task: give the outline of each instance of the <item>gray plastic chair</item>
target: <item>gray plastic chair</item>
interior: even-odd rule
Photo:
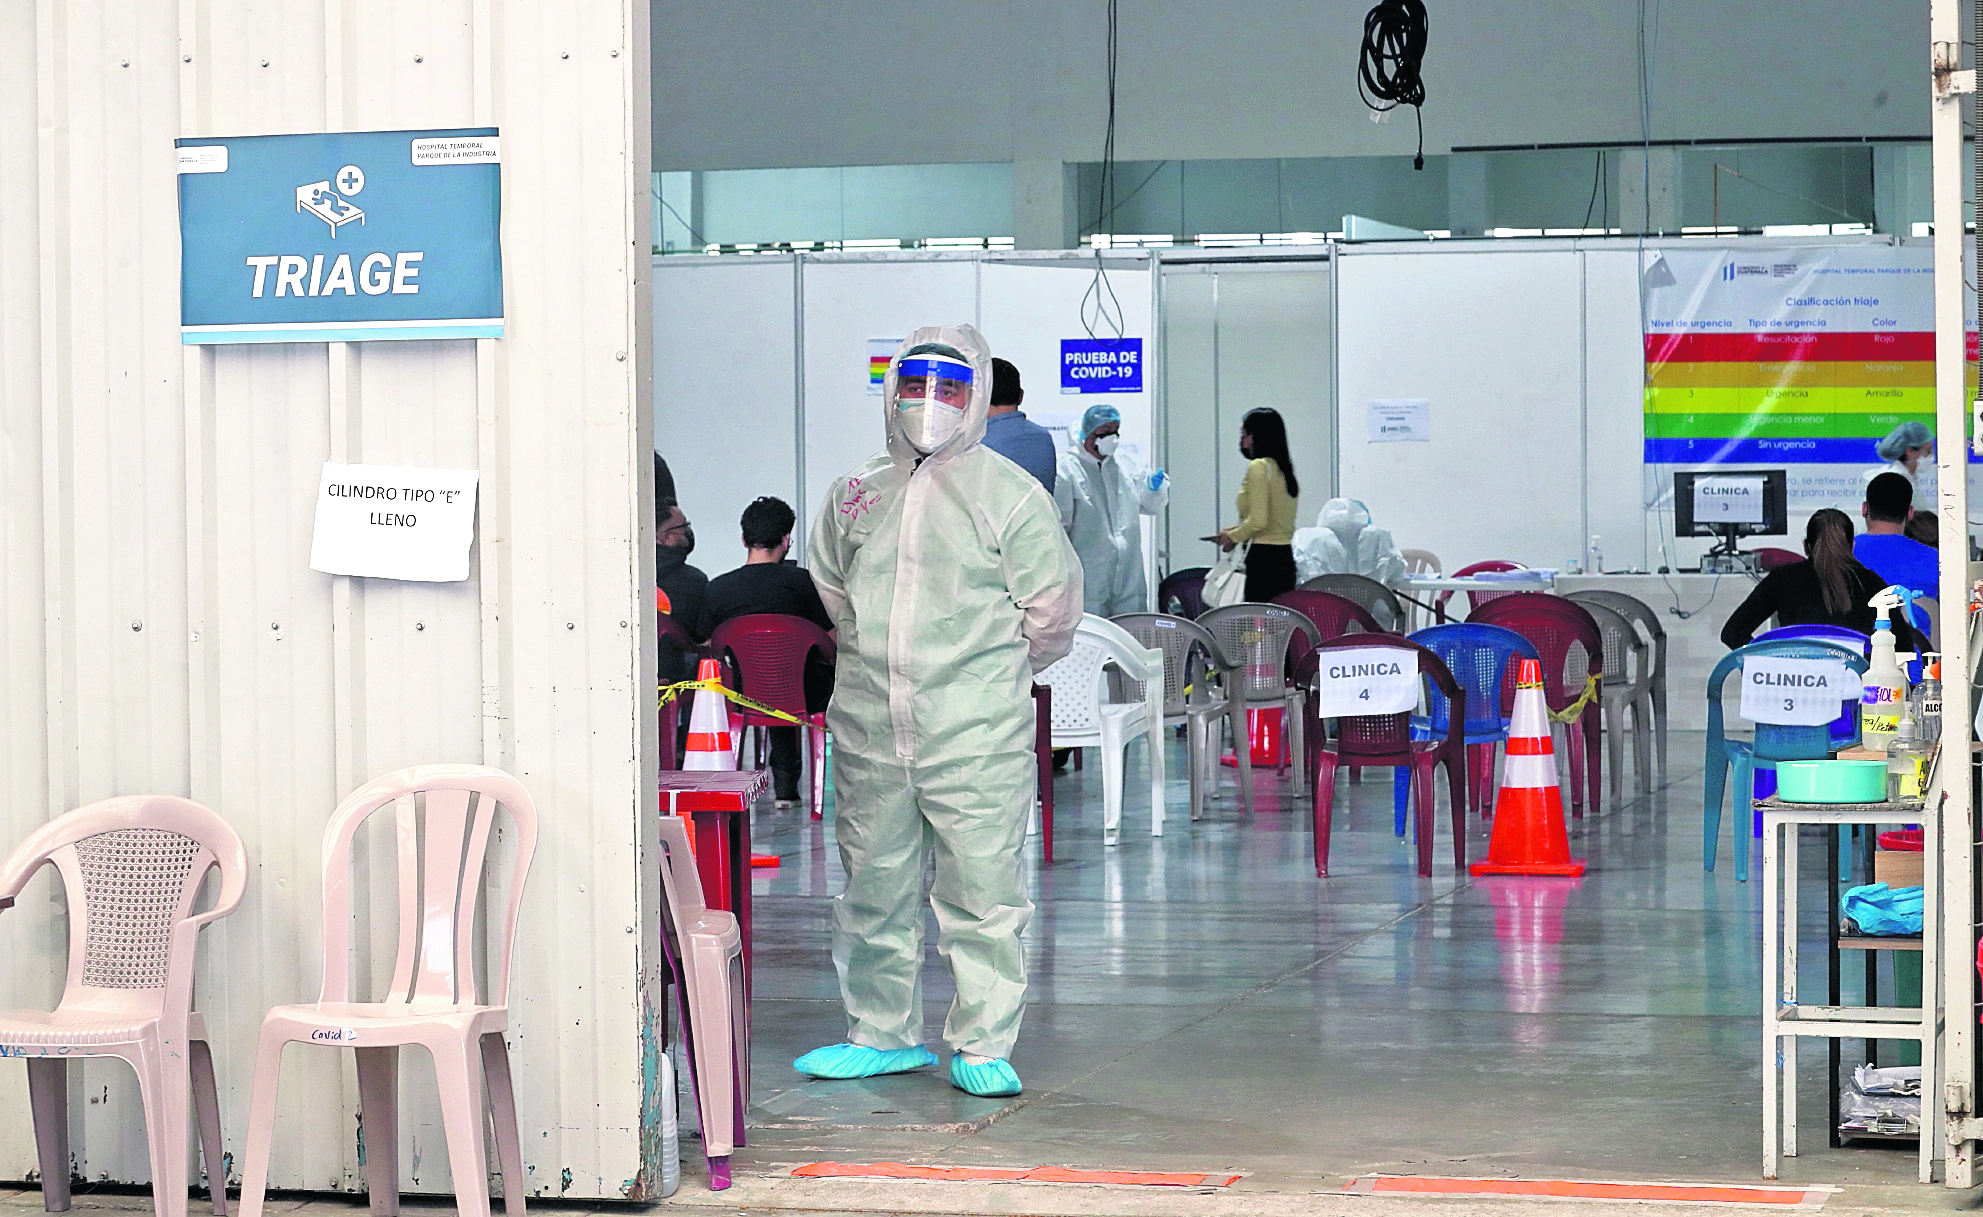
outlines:
[[[1653,729],[1659,779],[1664,780],[1667,774],[1668,709],[1667,704],[1667,636],[1657,612],[1644,602],[1628,594],[1611,590],[1591,589],[1570,593],[1567,598],[1587,604],[1599,604],[1623,616],[1639,630],[1650,644],[1650,664],[1645,704]]]
[[[1298,590],[1318,590],[1340,595],[1355,602],[1370,612],[1382,630],[1394,633],[1404,633],[1411,622],[1405,606],[1392,591],[1382,583],[1364,576],[1352,574],[1328,574],[1312,578],[1300,584]]]
[[[1606,739],[1611,793],[1615,801],[1621,799],[1623,747],[1627,716],[1630,712],[1636,787],[1648,794],[1652,787],[1651,762],[1652,729],[1646,710],[1649,700],[1650,647],[1626,617],[1603,604],[1593,601],[1580,601],[1599,626],[1604,650],[1604,669],[1601,688],[1602,724]]]
[[[1227,671],[1222,665],[1216,640],[1203,627],[1182,617],[1159,613],[1130,613],[1110,619],[1143,646],[1160,650],[1164,657],[1163,722],[1166,727],[1183,725],[1187,728],[1190,816],[1194,821],[1202,818],[1206,791],[1215,784],[1218,719],[1233,717],[1234,707],[1223,690]],[[1124,676],[1124,698],[1140,699],[1143,693],[1139,682]],[[1235,729],[1243,733],[1243,718]]]
[[[1243,712],[1246,708],[1283,707],[1289,745],[1284,751],[1283,768],[1289,768],[1288,758],[1306,758],[1301,714],[1306,700],[1304,690],[1287,680],[1289,650],[1297,634],[1310,646],[1320,645],[1321,633],[1306,616],[1287,606],[1247,602],[1206,611],[1196,622],[1214,638],[1221,666],[1227,670],[1227,694],[1232,704],[1236,757],[1244,809],[1250,815],[1253,809],[1250,745]],[[1305,761],[1292,764],[1297,795],[1305,789]]]

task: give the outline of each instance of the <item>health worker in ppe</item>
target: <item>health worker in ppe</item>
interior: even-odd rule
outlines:
[[[1315,527],[1296,530],[1292,540],[1298,579],[1304,581],[1328,574],[1356,574],[1395,588],[1403,583],[1407,563],[1388,530],[1372,527],[1370,511],[1361,501],[1345,498],[1333,498],[1323,503]]]
[[[807,546],[811,573],[838,630],[837,682],[826,719],[835,747],[836,836],[847,884],[833,904],[833,957],[849,1022],[846,1041],[810,1052],[793,1063],[800,1072],[822,1078],[858,1078],[921,1068],[938,1060],[924,1045],[920,979],[924,957],[922,898],[926,864],[935,856],[930,901],[956,990],[943,1031],[954,1086],[981,1097],[1019,1093],[1021,1083],[1008,1061],[1021,1024],[1027,971],[1020,937],[1033,912],[1019,860],[1036,784],[1033,675],[1070,651],[1082,610],[1082,571],[1060,529],[1053,501],[1035,477],[983,445],[992,375],[990,351],[976,329],[964,325],[918,328],[893,358],[882,382],[887,450],[836,481],[826,496]]]
[[[1905,477],[1913,489],[1911,510],[1933,512],[1937,510],[1938,472],[1934,457],[1934,436],[1923,422],[1911,420],[1898,425],[1876,445],[1876,454],[1887,463],[1864,472],[1863,479],[1868,486],[1880,473],[1893,472]]]
[[[1083,568],[1085,612],[1106,617],[1149,609],[1139,516],[1154,515],[1168,503],[1169,482],[1162,469],[1147,474],[1128,470],[1116,454],[1120,439],[1120,413],[1113,405],[1095,404],[1086,410],[1080,423],[1079,446],[1060,455],[1054,494],[1061,521]]]

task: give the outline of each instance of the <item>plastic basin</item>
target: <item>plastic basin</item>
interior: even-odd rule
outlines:
[[[1880,760],[1806,760],[1778,762],[1776,769],[1778,777],[1777,799],[1785,802],[1802,803],[1867,803],[1884,801],[1887,788],[1887,762]]]

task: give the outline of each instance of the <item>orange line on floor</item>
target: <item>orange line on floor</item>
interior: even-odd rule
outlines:
[[[865,1177],[962,1181],[1020,1181],[1154,1186],[1228,1186],[1243,1176],[1156,1172],[1085,1170],[1051,1166],[1027,1168],[995,1168],[909,1165],[897,1163],[847,1164],[832,1162],[820,1162],[800,1166],[791,1172],[796,1178]]]
[[[1559,1180],[1483,1179],[1401,1176],[1362,1176],[1345,1185],[1346,1192],[1434,1195],[1496,1195],[1589,1200],[1599,1199],[1759,1205],[1813,1209],[1821,1205],[1830,1188],[1779,1188],[1733,1185],[1601,1182]]]

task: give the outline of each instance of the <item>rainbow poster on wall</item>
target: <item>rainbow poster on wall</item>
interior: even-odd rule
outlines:
[[[1934,428],[1933,250],[1925,246],[1871,246],[1646,251],[1642,275],[1645,304],[1644,460],[1648,465],[1786,467],[1793,502],[1857,506],[1863,471],[1881,465],[1875,443],[1903,421],[1919,420]]]
[[[882,394],[885,376],[889,364],[902,342],[900,338],[867,339],[868,394],[876,397]]]

